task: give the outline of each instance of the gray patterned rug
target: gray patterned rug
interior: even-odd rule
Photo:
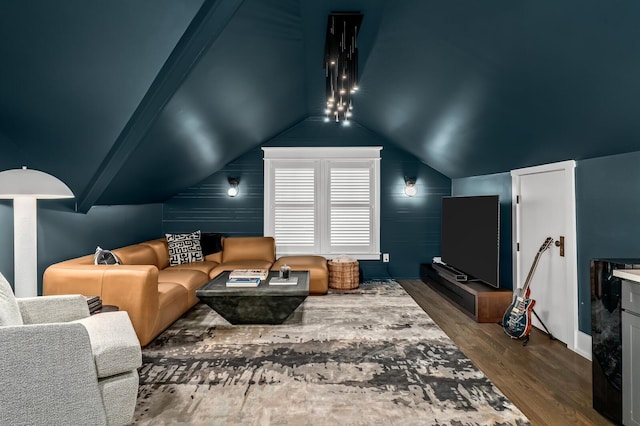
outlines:
[[[308,298],[283,325],[232,326],[204,304],[197,305],[144,349],[135,419],[135,424],[247,425],[528,425],[526,418],[459,350],[447,336],[395,281],[363,284],[359,290]]]

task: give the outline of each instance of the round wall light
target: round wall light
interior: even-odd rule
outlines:
[[[417,191],[415,179],[405,179],[405,186],[404,191],[405,195],[409,196],[410,197],[414,197],[417,193]]]
[[[235,197],[238,195],[239,191],[239,183],[238,179],[234,178],[229,178],[228,180],[229,184],[228,195],[231,197]]]

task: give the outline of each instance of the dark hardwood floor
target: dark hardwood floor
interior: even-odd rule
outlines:
[[[530,420],[533,425],[608,425],[612,424],[592,408],[591,375],[591,362],[570,350],[561,341],[551,340],[546,334],[534,329],[528,346],[522,346],[522,342],[510,339],[499,324],[477,323],[445,298],[420,280],[399,280],[400,284],[473,362]]]

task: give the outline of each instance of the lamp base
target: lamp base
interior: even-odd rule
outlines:
[[[37,290],[37,199],[32,197],[17,197],[13,199],[14,211],[14,292],[17,297],[34,297],[38,295]]]

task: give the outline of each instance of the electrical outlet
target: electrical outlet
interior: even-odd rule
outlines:
[[[390,260],[389,253],[383,253],[383,261],[384,263],[388,263]]]

